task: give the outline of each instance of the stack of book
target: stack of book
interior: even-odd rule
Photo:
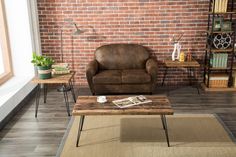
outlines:
[[[212,3],[212,8],[213,10],[214,9],[214,10],[216,14],[217,13],[223,13],[227,12],[227,10],[228,0],[220,0],[214,0]],[[215,5],[215,8],[214,8],[213,7],[214,7],[213,4],[214,2],[215,1]]]
[[[213,53],[210,60],[211,67],[216,68],[227,68],[228,54],[226,53]]]
[[[58,64],[53,64],[52,67],[52,73],[55,74],[66,74],[70,73],[69,65],[66,63],[56,63]]]

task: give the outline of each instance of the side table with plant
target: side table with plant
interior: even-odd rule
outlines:
[[[51,69],[53,62],[54,64],[54,60],[52,58],[45,56],[38,55],[35,53],[33,53],[33,58],[31,62],[32,63],[33,63],[35,67],[36,65],[38,72],[38,77],[41,79],[47,79],[51,78],[52,67]]]

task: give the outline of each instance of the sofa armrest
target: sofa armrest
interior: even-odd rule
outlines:
[[[93,79],[93,75],[94,77],[98,71],[98,64],[96,60],[92,60],[94,61],[90,61],[86,67],[86,76],[88,83],[88,84],[93,95],[95,94],[94,87],[92,79]]]
[[[148,59],[146,63],[146,69],[147,73],[151,75],[152,83],[155,84],[157,79],[157,71],[158,69],[156,60],[152,59]]]

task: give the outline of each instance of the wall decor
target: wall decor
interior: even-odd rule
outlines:
[[[185,60],[185,54],[186,53],[182,52],[180,54],[179,60],[180,62],[184,62]]]
[[[232,22],[230,21],[223,21],[222,25],[221,26],[221,30],[224,31],[231,31],[232,29]]]
[[[174,34],[172,40],[174,44],[174,49],[172,53],[172,61],[179,60],[180,54],[181,46],[179,42],[181,39],[183,35],[184,34],[181,34],[176,38]]]
[[[221,29],[222,22],[222,18],[221,17],[217,17],[214,19],[213,30],[216,31],[220,31]]]
[[[225,49],[229,48],[230,44],[231,46],[232,39],[231,41],[231,36],[227,33],[221,33],[223,34],[218,34],[214,37],[213,42],[213,43],[215,47],[215,48],[220,49]]]
[[[192,55],[190,51],[188,51],[186,58],[187,63],[188,62],[191,62],[192,60]]]

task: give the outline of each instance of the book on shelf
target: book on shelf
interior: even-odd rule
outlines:
[[[125,108],[133,106],[143,104],[150,103],[153,101],[149,99],[148,100],[145,96],[141,95],[138,95],[140,96],[134,96],[122,99],[120,99],[112,101],[113,103],[114,104],[120,108]]]
[[[213,58],[215,59],[215,67],[213,68],[217,68],[221,66],[219,66],[219,61],[220,57],[219,59],[219,54],[213,54]]]
[[[212,3],[212,11],[213,9],[215,13],[226,13],[227,11],[228,0],[214,0]],[[215,8],[213,5],[215,1]]]
[[[227,68],[228,56],[228,54],[226,53],[213,53],[211,56],[210,61],[211,67],[214,68]]]
[[[223,54],[218,54],[218,59],[219,57],[218,62],[219,67],[225,67],[221,65],[224,65],[222,64],[224,59],[224,56],[221,55]]]

